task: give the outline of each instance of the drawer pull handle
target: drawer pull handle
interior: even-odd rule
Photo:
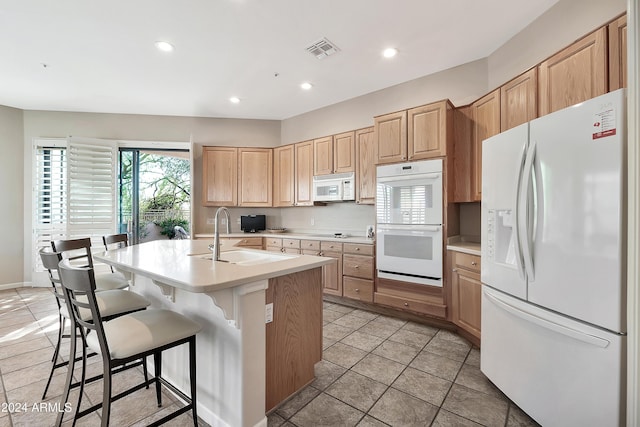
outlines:
[[[356,288],[355,291],[357,293],[359,293],[359,288]]]
[[[356,251],[360,251],[360,248],[358,247],[356,247]]]
[[[406,301],[404,304],[405,307],[408,307],[409,305]]]
[[[354,265],[354,268],[358,269],[359,267],[359,265]]]
[[[473,261],[472,260],[471,265],[475,266],[476,264],[477,266],[477,262]]]

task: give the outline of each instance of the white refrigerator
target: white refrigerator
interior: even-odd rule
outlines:
[[[482,265],[481,370],[503,392],[542,426],[624,426],[626,342],[626,241],[625,237],[626,201],[626,92],[622,89],[542,117],[485,140],[482,149],[482,195],[481,218]]]

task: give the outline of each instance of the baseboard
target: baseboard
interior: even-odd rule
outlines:
[[[0,291],[3,290],[13,289],[17,288],[26,287],[31,285],[31,283],[20,282],[20,283],[0,284]]]

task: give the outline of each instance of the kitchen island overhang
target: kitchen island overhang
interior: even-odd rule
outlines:
[[[209,240],[159,240],[109,251],[95,255],[95,259],[127,273],[131,273],[131,289],[147,297],[155,308],[167,308],[181,313],[201,323],[204,329],[197,335],[198,410],[201,417],[212,426],[267,426],[265,401],[274,402],[274,397],[267,398],[267,375],[272,386],[274,376],[289,375],[296,378],[300,373],[270,365],[278,362],[279,357],[266,357],[283,346],[279,341],[291,343],[291,334],[306,336],[304,340],[294,340],[296,348],[290,348],[291,357],[305,361],[303,381],[283,378],[286,387],[277,386],[277,393],[285,397],[313,379],[313,366],[321,357],[322,335],[322,278],[321,267],[336,261],[330,258],[305,255],[284,256],[255,264],[220,262],[207,259]],[[163,359],[163,373],[181,389],[188,390],[185,356],[180,348]],[[265,323],[266,297],[273,306],[273,323],[269,324],[269,335]],[[307,305],[292,310],[291,303]],[[278,298],[286,298],[286,303],[279,304]],[[231,247],[224,252],[240,249]],[[252,251],[259,255],[267,252]],[[314,357],[301,357],[312,353]]]

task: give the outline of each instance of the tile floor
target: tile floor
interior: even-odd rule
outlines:
[[[325,302],[324,307],[324,358],[316,367],[316,380],[269,416],[269,427],[344,426],[534,426],[537,425],[512,403],[479,372],[479,351],[457,335],[435,328]],[[47,288],[19,288],[0,292],[0,426],[52,426],[57,415],[50,410],[59,402],[66,374],[64,367],[56,371],[44,407],[40,398],[50,370],[50,361],[57,336],[57,308],[53,297]],[[142,426],[154,421],[180,404],[168,393],[163,394],[164,408],[156,408],[154,390],[143,389],[115,403],[112,408],[111,426]],[[131,370],[115,375],[113,388],[117,392],[143,379],[140,371]],[[82,408],[100,401],[102,394],[101,380],[84,388]],[[184,414],[169,422],[171,426],[193,425],[191,414]],[[99,414],[94,413],[80,420],[78,425],[93,426],[100,424]],[[93,357],[89,372],[100,372],[100,357]],[[68,346],[64,346],[62,354],[68,353]],[[72,400],[77,399],[77,389]],[[70,425],[65,416],[65,425]]]

